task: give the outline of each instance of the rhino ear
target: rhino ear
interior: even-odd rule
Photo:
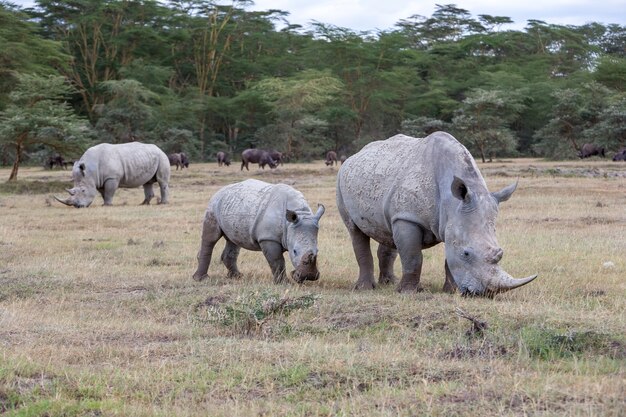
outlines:
[[[315,215],[315,218],[318,223],[320,219],[321,218],[325,211],[325,207],[323,204],[319,203],[318,204],[318,209]]]
[[[85,165],[84,163],[80,163],[79,165],[79,169],[80,169],[82,175],[85,176]]]
[[[286,220],[291,223],[296,223],[298,220],[298,216],[296,212],[287,209],[286,212]]]
[[[456,176],[455,175],[451,185],[451,192],[454,197],[458,199],[463,201],[467,198],[469,193],[468,189],[463,180]]]
[[[507,201],[516,189],[518,184],[518,179],[516,182],[496,192],[493,192],[492,195],[496,200],[499,203],[505,201]]]

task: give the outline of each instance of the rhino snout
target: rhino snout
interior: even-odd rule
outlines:
[[[303,256],[300,263],[296,269],[297,270],[292,271],[292,277],[296,282],[301,283],[308,280],[314,281],[319,279],[320,274],[317,268],[316,263],[317,256],[314,253],[310,252]]]

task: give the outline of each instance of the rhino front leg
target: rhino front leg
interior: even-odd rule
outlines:
[[[446,260],[445,262],[445,282],[443,287],[443,291],[448,293],[452,293],[456,292],[457,288],[457,286],[450,271]]]
[[[197,269],[193,275],[193,279],[197,281],[201,281],[207,278],[207,274],[211,259],[214,246],[221,237],[222,233],[215,218],[212,213],[208,212],[207,213],[204,220],[201,241],[201,246],[197,256],[198,261],[198,265]]]
[[[144,192],[145,198],[141,205],[149,205],[151,200],[154,196],[153,183],[146,183],[148,184],[144,184],[143,189],[144,187]]]
[[[263,253],[271,268],[273,276],[274,283],[278,284],[287,282],[287,279],[285,269],[285,264],[282,244],[271,241],[264,241],[260,243]]]
[[[111,179],[109,179],[105,181],[102,193],[101,193],[103,197],[104,203],[105,206],[110,205],[112,205],[112,201],[114,194],[118,187],[119,183],[118,181]]]
[[[396,249],[390,247],[382,244],[379,244],[377,252],[377,257],[378,257],[380,273],[378,282],[380,285],[393,284],[397,281],[393,271],[394,263],[398,253]]]
[[[417,224],[402,220],[398,220],[392,225],[394,241],[398,249],[402,264],[403,275],[400,283],[396,290],[399,292],[410,292],[421,291],[420,280],[423,257],[422,256],[422,238],[423,234],[421,229]]]
[[[221,256],[221,260],[228,270],[228,278],[240,278],[242,275],[238,269],[237,265],[237,261],[240,250],[240,248],[231,241],[227,239],[226,244]]]

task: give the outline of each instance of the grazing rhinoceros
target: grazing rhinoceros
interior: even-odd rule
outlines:
[[[218,166],[220,167],[223,166],[221,165],[230,166],[231,162],[230,157],[226,152],[220,151],[216,154],[217,163],[218,161]]]
[[[269,165],[271,169],[278,167],[276,161],[272,159],[270,155],[267,151],[260,149],[247,149],[243,151],[241,156],[242,158],[241,171],[245,167],[249,171],[249,166],[247,165],[251,162],[254,163],[258,163],[260,168],[265,168],[265,165]]]
[[[168,154],[168,159],[171,167],[172,166],[176,166],[176,170],[181,169],[188,168],[189,166],[189,162],[188,158],[185,153],[181,152],[180,153],[176,153]]]
[[[72,175],[75,187],[67,190],[71,195],[65,201],[55,197],[61,203],[78,208],[87,207],[92,203],[97,193],[101,194],[104,200],[104,205],[111,205],[113,196],[117,188],[127,188],[144,187],[145,198],[142,204],[149,204],[154,195],[153,186],[155,182],[159,182],[161,198],[160,204],[168,203],[169,195],[168,183],[170,176],[170,166],[167,155],[155,145],[136,142],[121,144],[110,144],[104,143],[89,148],[73,166]]]
[[[507,200],[518,185],[513,184],[496,193],[490,193],[470,153],[452,136],[443,132],[436,132],[424,138],[414,138],[402,135],[371,143],[345,161],[339,170],[337,181],[337,202],[339,212],[350,234],[354,251],[359,265],[359,275],[355,289],[370,289],[375,287],[370,237],[379,242],[378,255],[380,269],[379,284],[394,282],[393,263],[399,252],[401,258],[403,274],[397,291],[418,291],[422,265],[422,250],[444,241],[446,281],[443,290],[453,292],[457,286],[463,294],[488,295],[519,287],[533,280],[537,275],[522,279],[514,279],[497,265],[504,253],[496,241],[495,224],[499,202]]]
[[[582,159],[597,155],[598,156],[605,157],[605,148],[594,144],[584,143],[578,153],[578,157]]]
[[[337,155],[335,151],[328,151],[326,155],[326,157],[325,164],[328,166],[332,166],[335,164],[337,164]]]
[[[271,268],[275,284],[286,280],[283,252],[288,251],[292,263],[296,270],[291,273],[293,279],[300,284],[305,280],[318,280],[319,274],[316,264],[318,251],[317,240],[319,221],[325,210],[323,205],[319,205],[317,213],[313,214],[302,194],[288,185],[280,184],[273,185],[258,180],[250,179],[242,182],[229,185],[222,188],[210,199],[204,218],[201,245],[198,255],[198,267],[193,276],[197,282],[206,278],[215,244],[223,236],[227,241],[221,256],[221,260],[227,268],[229,277],[236,277],[241,275],[237,267],[237,260],[240,248],[256,251],[262,251]]]
[[[617,152],[616,152],[612,159],[614,161],[626,161],[626,148],[622,148]]]

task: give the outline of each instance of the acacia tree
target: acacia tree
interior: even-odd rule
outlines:
[[[459,137],[462,141],[467,143],[480,154],[483,163],[488,157],[490,162],[497,152],[509,152],[514,151],[517,142],[515,136],[508,126],[512,121],[516,119],[524,107],[521,95],[510,91],[476,89],[471,92],[463,102],[462,106],[453,120],[454,130],[460,133]]]
[[[4,148],[11,151],[14,157],[13,165],[8,181],[13,181],[17,179],[19,167],[23,160],[25,152],[47,147],[61,153],[78,151],[89,130],[85,122],[77,117],[65,100],[73,91],[62,76],[42,76],[23,74],[17,74],[18,84],[14,90],[9,94],[10,103],[4,111],[0,113],[0,139]]]
[[[268,78],[257,83],[254,89],[260,91],[271,106],[276,117],[276,124],[277,130],[284,139],[283,148],[288,155],[298,157],[303,146],[302,137],[298,134],[300,125],[310,126],[318,124],[319,119],[312,116],[336,98],[342,87],[341,81],[326,72],[321,72],[310,70],[288,79],[278,78]]]

